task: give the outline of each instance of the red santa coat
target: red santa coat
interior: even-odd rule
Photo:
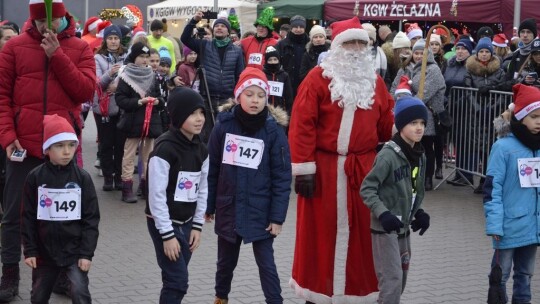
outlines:
[[[371,170],[376,154],[376,148],[379,142],[388,141],[391,137],[391,132],[394,121],[392,111],[395,103],[387,90],[383,79],[377,76],[374,100],[371,110],[358,109],[355,104],[341,108],[336,101],[332,103],[328,87],[330,80],[323,77],[321,67],[315,67],[306,77],[299,89],[293,108],[289,133],[291,156],[294,175],[312,174],[316,173],[316,189],[313,199],[307,199],[298,195],[297,208],[297,234],[292,276],[290,284],[297,294],[306,300],[320,304],[357,303],[375,303],[377,296],[377,281],[373,264],[370,228],[370,211],[364,204],[359,194],[359,188],[366,174]]]

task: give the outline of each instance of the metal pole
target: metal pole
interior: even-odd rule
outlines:
[[[214,12],[218,13],[218,0],[214,0]]]
[[[517,28],[519,27],[521,18],[521,0],[515,0],[514,5],[514,15],[513,26]],[[518,35],[519,37],[519,32]]]
[[[88,21],[89,15],[88,16],[89,11],[89,0],[85,0],[85,23],[87,19]]]

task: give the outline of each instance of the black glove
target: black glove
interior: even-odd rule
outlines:
[[[448,111],[445,110],[437,114],[441,125],[446,128],[450,128],[452,125],[452,120],[449,114],[448,115]]]
[[[414,233],[420,229],[419,235],[423,235],[430,225],[430,216],[422,209],[418,209],[418,210],[415,215],[415,220],[411,221],[411,226]]]
[[[389,212],[391,211],[385,211],[379,216],[379,220],[383,228],[386,232],[387,233],[391,233],[392,231],[396,231],[399,235],[400,229],[400,228],[404,227],[404,224],[394,215]]]
[[[295,179],[295,192],[300,195],[306,198],[312,198],[315,190],[315,174],[308,174],[306,175],[297,175]]]
[[[494,89],[493,88],[493,87],[488,86],[484,86],[479,88],[478,89],[478,93],[482,96],[484,96],[489,95],[489,91]]]

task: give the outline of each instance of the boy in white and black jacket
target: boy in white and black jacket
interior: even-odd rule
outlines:
[[[154,149],[149,158],[147,178],[149,190],[146,211],[148,229],[154,243],[158,264],[162,270],[163,285],[159,303],[180,303],[188,290],[188,274],[187,267],[194,250],[198,248],[207,204],[208,185],[207,180],[209,164],[207,148],[201,141],[199,135],[205,122],[203,98],[191,88],[179,87],[170,92],[167,107],[171,120],[171,128],[157,139]]]

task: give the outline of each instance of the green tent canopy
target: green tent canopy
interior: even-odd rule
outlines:
[[[267,7],[272,6],[275,11],[275,18],[290,18],[296,15],[300,15],[308,19],[323,20],[323,7],[325,0],[277,0],[275,1],[270,1],[266,3],[260,4],[257,7],[257,15],[259,16],[262,10]]]

